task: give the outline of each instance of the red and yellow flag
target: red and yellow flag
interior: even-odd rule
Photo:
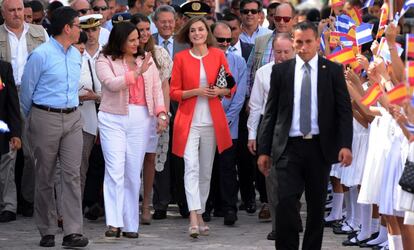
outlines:
[[[406,69],[407,81],[411,89],[412,88],[414,87],[414,61],[407,61],[406,64]]]
[[[387,2],[385,0],[381,8],[381,13],[379,25],[378,31],[376,37],[376,39],[381,38],[385,31],[385,28],[388,22],[389,12],[389,7]]]
[[[347,11],[347,15],[348,15],[355,21],[355,25],[358,26],[362,23],[362,19],[361,10],[356,8],[357,7],[353,7],[353,8]]]
[[[346,48],[331,54],[327,56],[327,59],[331,60],[331,61],[346,65],[346,64],[350,64],[354,62],[357,62],[355,55],[352,48]]]
[[[393,104],[398,104],[400,103],[409,96],[408,90],[406,85],[402,83],[396,86],[391,90],[387,93],[388,100]]]
[[[378,83],[375,83],[375,84],[371,86],[361,100],[361,103],[366,106],[370,106],[375,103],[382,94],[383,94],[380,87]]]
[[[344,0],[331,0],[330,2],[330,6],[332,7],[336,7],[344,5]]]
[[[408,60],[410,58],[414,59],[414,34],[406,34],[406,60]]]

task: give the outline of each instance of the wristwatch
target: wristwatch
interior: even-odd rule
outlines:
[[[167,116],[165,114],[161,114],[157,117],[164,121],[167,121]]]

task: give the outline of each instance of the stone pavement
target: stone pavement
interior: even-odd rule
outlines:
[[[258,222],[257,213],[253,216],[249,215],[244,211],[239,211],[238,215],[239,219],[233,227],[223,226],[223,218],[212,217],[212,221],[209,223],[211,230],[210,236],[192,239],[187,235],[188,220],[182,218],[173,207],[168,213],[167,220],[153,221],[151,225],[141,225],[139,239],[128,239],[122,238],[118,240],[108,240],[103,236],[106,229],[104,219],[102,218],[95,222],[91,222],[85,219],[84,224],[84,232],[91,242],[86,249],[132,249],[153,250],[164,249],[168,250],[183,249],[209,249],[232,250],[266,250],[274,249],[274,242],[266,239],[266,235],[271,229],[271,223],[265,222]],[[40,238],[33,218],[24,218],[19,216],[17,220],[13,222],[0,224],[0,249],[11,250],[36,249],[45,249],[38,246]],[[328,250],[351,250],[357,248],[342,247],[341,243],[346,237],[332,234],[332,229],[326,228],[324,238],[323,249]],[[62,235],[60,230],[56,237],[57,249],[61,249]],[[302,217],[304,220],[304,215],[302,212]]]

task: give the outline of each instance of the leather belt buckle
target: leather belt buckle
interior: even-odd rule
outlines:
[[[308,140],[313,138],[313,135],[312,134],[308,134],[301,137],[305,140]]]

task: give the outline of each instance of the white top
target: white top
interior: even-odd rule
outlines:
[[[22,33],[20,39],[11,31],[7,27],[7,25],[3,25],[8,33],[8,37],[11,54],[11,63],[13,70],[13,75],[16,85],[19,86],[21,85],[21,79],[27,59],[28,55],[27,44],[26,39],[26,35],[29,30],[30,26],[26,23],[24,23],[24,28]],[[45,38],[48,42],[49,37],[46,31],[44,30]]]
[[[107,43],[109,39],[110,31],[106,29],[101,27],[100,30],[98,41],[101,47],[105,46]]]
[[[212,126],[213,122],[211,116],[210,109],[208,101],[208,97],[200,96],[198,96],[195,108],[193,115],[192,122],[191,126]],[[206,74],[205,69],[203,65],[202,58],[204,57],[195,55],[190,51],[191,56],[192,56],[200,61],[200,87],[206,87],[208,83]]]
[[[273,61],[259,68],[256,72],[255,78],[249,102],[250,111],[247,123],[248,131],[248,140],[256,140],[257,136],[257,131],[260,119],[260,116],[264,114],[265,109],[269,91],[270,89],[270,82],[271,74],[274,63]]]
[[[239,39],[237,43],[233,46],[230,46],[228,50],[228,51],[241,57],[242,57],[242,53],[240,39]]]
[[[87,92],[83,89],[89,89],[94,90],[97,94],[101,95],[101,84],[96,75],[95,68],[95,64],[96,60],[99,55],[102,48],[100,46],[95,54],[91,56],[85,49],[85,51],[82,57],[82,64],[81,75],[79,85],[79,95],[83,95]],[[91,100],[87,101],[83,101],[83,105],[79,105],[79,109],[81,112],[82,117],[84,121],[83,130],[85,132],[96,136],[97,134],[98,125],[97,114],[96,110],[95,101]],[[87,61],[90,61],[91,65],[92,73],[94,77],[94,81],[92,84],[92,80],[89,66]]]
[[[300,132],[300,110],[301,88],[304,71],[303,67],[305,63],[297,54],[296,56],[295,74],[294,81],[294,102],[292,118],[292,123],[291,128],[289,132],[290,137],[300,136],[304,135]],[[317,84],[318,56],[317,54],[308,62],[311,68],[311,130],[311,134],[315,135],[319,134],[318,117],[318,107]]]

